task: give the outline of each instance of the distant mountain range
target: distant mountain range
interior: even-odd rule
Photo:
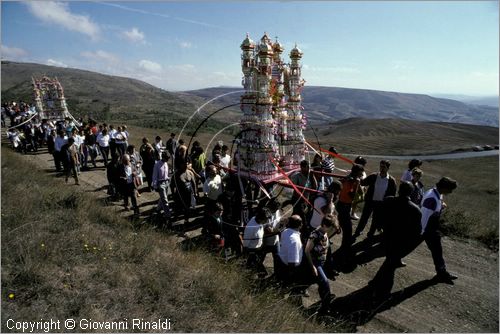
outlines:
[[[455,100],[469,104],[487,106],[495,107],[499,107],[499,96],[485,96],[481,97],[464,95],[450,94],[429,94],[432,96],[439,98],[443,98]]]
[[[75,116],[91,116],[100,120],[123,120],[134,121],[143,125],[154,127],[160,123],[170,126],[178,126],[203,103],[219,95],[238,91],[242,88],[219,87],[181,92],[169,92],[138,80],[101,74],[88,71],[29,63],[21,63],[2,61],[1,73],[2,77],[2,101],[19,100],[32,101],[31,78],[45,75],[58,77],[64,88],[70,111]],[[498,127],[498,107],[468,104],[459,101],[419,94],[410,94],[370,90],[313,86],[306,86],[302,93],[305,112],[311,124],[322,124],[355,117],[378,119],[387,118],[397,118],[411,120],[473,124]],[[238,103],[240,94],[234,93],[219,98],[207,108],[211,110]],[[235,121],[240,117],[238,105],[226,109],[215,118],[224,123]]]
[[[410,120],[459,123],[494,126],[498,127],[498,116],[499,111],[498,107],[473,105],[450,99],[432,97],[428,95],[391,92],[371,90],[314,86],[305,86],[302,93],[303,103],[307,117],[312,124],[336,121],[349,118],[370,118],[374,119],[391,118],[398,118]],[[237,88],[225,88],[220,87],[189,91],[185,92],[206,99],[232,91],[241,90]],[[218,101],[222,104],[231,104],[237,100],[238,94],[221,97]]]

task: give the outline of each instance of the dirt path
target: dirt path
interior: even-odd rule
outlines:
[[[405,259],[407,266],[396,271],[395,282],[390,300],[380,304],[371,304],[367,294],[366,287],[381,265],[383,258],[366,258],[366,263],[357,267],[353,272],[339,275],[335,281],[331,282],[332,291],[337,295],[338,311],[345,319],[343,324],[347,331],[374,332],[498,332],[499,309],[498,288],[499,278],[498,253],[494,253],[473,241],[462,241],[445,237],[443,241],[444,255],[449,270],[459,276],[454,285],[438,284],[431,280],[435,273],[431,255],[424,243]],[[80,190],[93,193],[99,198],[107,198],[105,186],[107,184],[104,167],[81,173],[82,187],[74,186],[71,178],[67,186]],[[29,154],[24,157],[37,164],[41,171],[55,175],[52,158],[43,150],[37,154]],[[141,211],[141,219],[146,219],[148,210],[153,209],[159,196],[155,193],[143,193],[139,200]],[[303,303],[307,308],[319,300],[316,287],[309,287],[311,297],[303,298]],[[131,211],[124,211],[119,204],[109,207],[126,216],[132,215]],[[339,246],[340,237],[334,239],[335,249]],[[64,183],[64,178],[60,177],[54,181]]]

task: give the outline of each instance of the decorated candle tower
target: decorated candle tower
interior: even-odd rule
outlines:
[[[301,92],[305,81],[301,78],[301,65],[300,60],[303,54],[296,44],[295,47],[291,50],[290,55],[291,62],[289,67],[285,73],[285,93],[289,96],[286,104],[287,114],[287,137],[282,141],[281,145],[285,147],[284,164],[294,167],[297,167],[304,158],[305,154],[305,148],[304,144],[305,140],[302,131],[306,125],[306,120],[302,112],[303,108],[301,104]]]
[[[302,112],[300,92],[304,82],[300,75],[302,52],[296,47],[290,52],[291,64],[285,64],[280,56],[285,48],[276,40],[273,44],[266,33],[261,39],[259,44],[254,43],[247,34],[246,39],[241,43],[242,55],[243,86],[246,92],[241,96],[241,108],[243,115],[240,122],[242,130],[239,148],[239,167],[241,171],[246,172],[263,180],[271,179],[280,175],[278,170],[271,160],[279,161],[280,165],[286,170],[297,168],[305,153],[302,131],[304,123]]]
[[[64,120],[65,118],[70,116],[66,103],[62,86],[57,78],[52,79],[45,76],[39,80],[32,79],[34,94],[34,100],[36,109],[41,119],[56,120]]]

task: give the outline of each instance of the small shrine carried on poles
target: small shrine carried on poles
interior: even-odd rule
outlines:
[[[39,115],[40,119],[45,119],[53,121],[59,121],[71,116],[67,107],[62,86],[56,77],[53,79],[45,76],[38,80],[37,80],[32,77],[32,81],[34,94],[34,101],[36,109]]]
[[[303,134],[306,125],[306,121],[301,103],[301,92],[305,82],[301,76],[301,60],[303,53],[296,45],[290,52],[290,63],[285,63],[281,56],[284,51],[283,45],[277,40],[272,42],[266,32],[257,44],[247,35],[241,44],[242,56],[243,85],[245,92],[241,97],[241,108],[243,115],[240,122],[241,130],[241,140],[239,146],[239,168],[241,172],[249,174],[264,181],[280,177],[280,172],[277,163],[284,172],[299,168],[300,163],[305,157],[305,140]]]

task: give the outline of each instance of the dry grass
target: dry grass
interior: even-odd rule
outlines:
[[[499,196],[499,164],[498,157],[485,157],[481,158],[428,162],[424,165],[428,175],[427,180],[427,185],[433,185],[441,175],[448,175],[458,181],[459,187],[450,195],[445,200],[448,205],[449,209],[444,216],[444,232],[466,238],[473,238],[481,241],[494,250],[498,250]]]
[[[26,321],[43,319],[90,318],[96,321],[109,321],[136,318],[148,319],[170,318],[173,331],[193,332],[322,332],[332,330],[307,320],[296,307],[282,300],[273,290],[262,291],[251,288],[250,280],[236,264],[226,264],[201,251],[185,252],[181,251],[174,237],[147,227],[137,228],[105,207],[100,206],[92,195],[74,191],[74,187],[55,186],[52,178],[46,176],[10,150],[2,149],[2,324],[9,318]]]

